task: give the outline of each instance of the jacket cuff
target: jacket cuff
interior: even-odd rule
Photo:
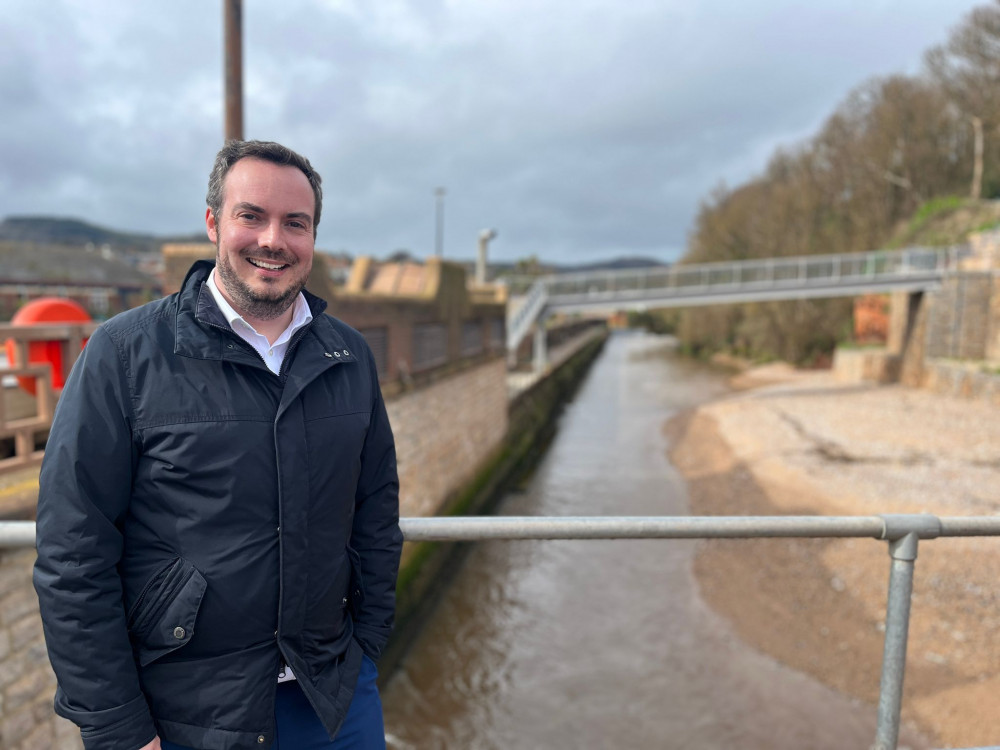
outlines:
[[[71,709],[65,703],[61,695],[57,694],[56,705],[56,713],[78,724],[81,728],[81,736],[85,750],[138,750],[153,740],[158,735],[144,695],[142,695],[126,704],[108,709],[94,712],[87,712]]]

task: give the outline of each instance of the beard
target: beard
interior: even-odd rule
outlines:
[[[282,289],[278,287],[264,291],[257,291],[247,284],[237,273],[227,255],[220,253],[217,242],[216,267],[225,290],[232,299],[234,308],[245,317],[260,320],[274,320],[286,312],[305,285],[305,279],[294,281],[286,288]],[[240,258],[253,257],[269,262],[284,263],[294,266],[297,262],[283,253],[260,249],[255,249],[252,253],[246,249],[240,252]]]

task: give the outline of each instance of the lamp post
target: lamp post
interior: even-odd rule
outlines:
[[[442,258],[443,252],[444,207],[444,198],[446,191],[444,187],[437,187],[434,192],[436,200],[436,221],[435,244],[435,255]]]

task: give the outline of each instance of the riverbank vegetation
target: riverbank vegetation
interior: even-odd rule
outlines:
[[[778,149],[760,176],[734,188],[721,186],[703,201],[682,264],[802,255],[843,253],[922,245],[946,245],[964,242],[967,234],[1000,225],[1000,50],[1000,0],[971,11],[950,33],[945,43],[926,52],[924,70],[916,76],[897,75],[867,81],[849,94],[812,138],[797,146]],[[852,305],[849,300],[808,300],[687,309],[674,322],[683,350],[702,355],[724,350],[758,361],[778,358],[804,365],[828,357],[838,342],[850,338]]]

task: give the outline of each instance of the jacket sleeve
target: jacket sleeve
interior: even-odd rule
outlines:
[[[57,406],[40,474],[37,522],[37,560],[33,574],[48,652],[58,683],[55,702],[55,712],[79,725],[86,750],[135,750],[154,739],[156,732],[147,702],[141,690],[128,636],[118,565],[123,551],[122,523],[128,508],[137,451],[133,440],[131,404],[125,372],[111,337],[100,327],[92,336],[73,369]]]
[[[366,351],[374,396],[368,431],[362,450],[360,474],[355,496],[355,511],[351,542],[360,559],[360,575],[364,587],[362,599],[355,612],[355,637],[370,658],[377,660],[385,646],[392,628],[395,610],[395,589],[402,543],[402,534],[399,528],[398,478],[394,442],[384,403],[378,383],[376,368],[370,351]]]

